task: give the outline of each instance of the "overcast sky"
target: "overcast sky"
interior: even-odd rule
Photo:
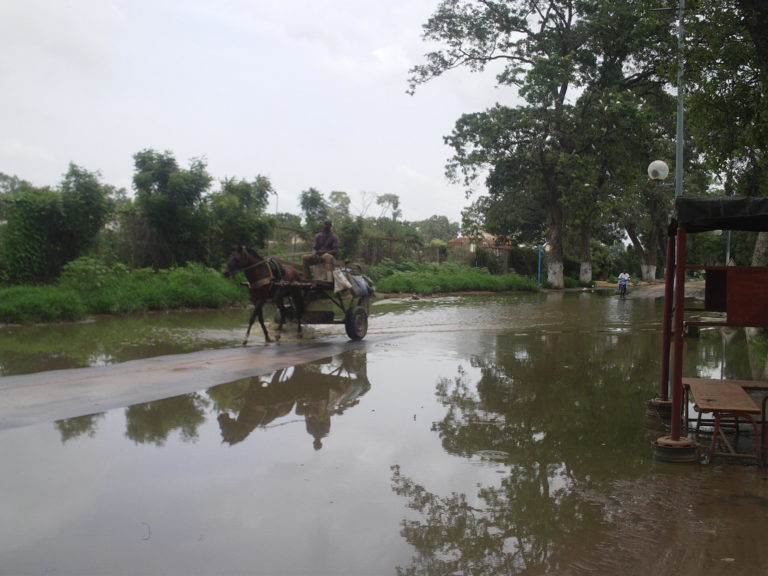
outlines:
[[[355,214],[363,207],[363,194],[398,194],[404,219],[421,220],[438,213],[458,222],[462,208],[468,204],[460,187],[447,182],[443,168],[452,151],[443,143],[460,114],[482,110],[504,97],[491,75],[455,71],[419,89],[414,97],[406,94],[408,70],[422,61],[429,47],[421,38],[423,25],[438,5],[438,0],[1,0],[0,11],[0,172],[20,177],[38,186],[58,184],[70,162],[102,174],[103,182],[131,190],[134,154],[141,150],[171,151],[184,169],[191,158],[206,157],[209,172],[217,181],[226,177],[252,179],[258,174],[268,176],[278,194],[269,209],[299,213],[298,194],[312,186],[327,196],[334,189],[349,193]],[[367,215],[379,215],[375,206]]]

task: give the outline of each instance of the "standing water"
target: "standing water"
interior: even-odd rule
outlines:
[[[313,361],[183,394],[78,417],[0,429],[3,471],[0,475],[0,575],[52,574],[71,575],[226,575],[673,574],[767,574],[768,492],[763,470],[727,460],[693,465],[654,462],[650,443],[666,432],[659,421],[646,415],[645,402],[658,394],[662,300],[614,297],[586,292],[389,300],[375,303],[365,342],[345,345],[341,327],[317,326],[310,341],[251,346],[255,354],[278,346],[299,351],[324,340],[341,343],[341,352]],[[0,343],[0,369],[5,377],[44,370],[113,365],[143,357],[236,346],[243,332],[246,312],[151,315],[60,326],[6,328]],[[751,378],[743,334],[724,341],[716,331],[704,331],[699,339],[685,341],[691,376]]]

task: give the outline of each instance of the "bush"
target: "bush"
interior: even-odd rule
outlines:
[[[382,292],[431,294],[443,292],[537,290],[535,281],[514,274],[492,275],[486,269],[472,268],[465,265],[449,262],[450,263],[417,265],[412,264],[396,266],[407,268],[406,270],[398,270],[389,263],[381,263],[385,268],[377,267],[375,281],[377,290]]]
[[[183,308],[218,308],[246,302],[249,294],[236,282],[224,278],[220,272],[197,264],[166,270],[141,269],[130,271],[123,265],[110,266],[90,258],[82,258],[69,263],[61,276],[58,286],[17,286],[0,291],[0,321],[12,323],[48,322],[83,319],[87,314],[121,314],[144,311]]]
[[[88,311],[86,305],[75,291],[62,289],[51,286],[17,286],[0,290],[0,321],[8,323],[32,323],[70,321],[79,320],[85,317]]]

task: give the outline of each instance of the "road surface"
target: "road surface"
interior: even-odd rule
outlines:
[[[271,345],[203,351],[186,354],[156,357],[106,366],[44,372],[0,378],[0,430],[91,414],[193,392],[240,379],[271,373],[277,370],[325,358],[356,348],[364,348],[382,340],[391,339],[391,335],[370,338],[363,342],[351,342],[341,337],[309,342],[287,342]]]

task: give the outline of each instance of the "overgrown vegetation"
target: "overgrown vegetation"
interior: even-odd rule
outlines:
[[[415,293],[425,295],[449,292],[484,291],[537,291],[535,280],[514,274],[492,275],[487,269],[470,267],[466,265],[451,262],[436,264],[420,264],[408,261],[398,264],[390,260],[386,260],[371,270],[371,275],[378,291],[386,293]]]
[[[131,271],[121,264],[108,266],[92,258],[82,258],[67,264],[58,285],[34,286],[15,286],[0,290],[0,322],[13,323],[32,323],[82,320],[90,314],[118,314],[182,308],[219,308],[247,302],[247,294],[237,282],[225,279],[219,271],[197,264],[157,271],[145,268]]]

